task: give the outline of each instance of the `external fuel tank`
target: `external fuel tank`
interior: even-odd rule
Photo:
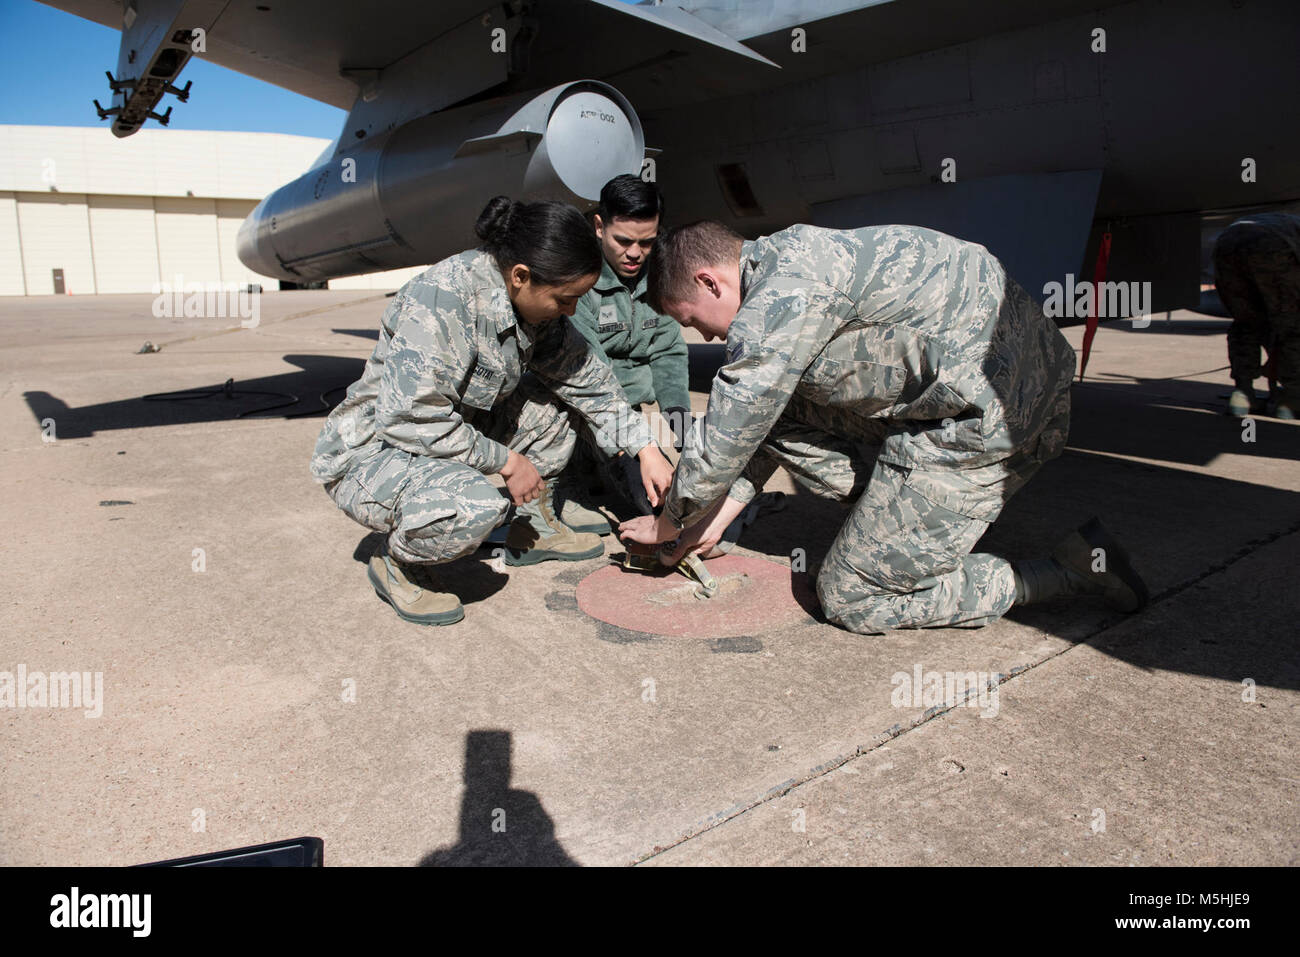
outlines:
[[[563,200],[585,209],[597,200],[603,183],[622,173],[640,173],[645,152],[642,126],[630,103],[613,86],[586,80],[562,84],[544,92],[450,109],[413,120],[375,139],[337,150],[315,168],[269,195],[249,214],[238,234],[238,256],[247,267],[261,274],[301,282],[431,263],[477,244],[472,225],[488,199],[501,193],[520,200]]]

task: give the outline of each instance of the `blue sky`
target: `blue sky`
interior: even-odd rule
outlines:
[[[112,99],[104,73],[116,67],[120,32],[31,0],[0,0],[0,88],[6,91],[0,102],[0,124],[108,127],[110,121],[98,121],[91,101],[96,98],[106,107]],[[279,132],[333,139],[342,127],[344,111],[194,58],[184,67],[180,82],[193,81],[189,103],[180,103],[171,95],[164,97],[159,110],[172,106],[170,129]]]

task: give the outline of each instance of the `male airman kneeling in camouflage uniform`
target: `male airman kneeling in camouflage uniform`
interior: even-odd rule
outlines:
[[[650,302],[705,337],[726,339],[726,358],[713,383],[707,413],[689,436],[660,517],[637,518],[619,527],[624,537],[647,544],[679,539],[666,561],[707,549],[781,464],[809,491],[852,505],[852,514],[831,545],[816,582],[826,618],[851,631],[870,634],[903,627],[982,625],[1001,617],[1013,604],[1083,593],[1101,593],[1129,612],[1146,602],[1146,590],[1117,543],[1094,520],[1066,539],[1048,559],[1014,563],[971,550],[1010,496],[1065,445],[1074,354],[1064,337],[986,249],[928,229],[890,225],[841,232],[801,225],[749,242],[721,224],[704,221],[661,236],[650,264]]]
[[[647,495],[656,503],[671,480],[671,467],[639,417],[632,414],[609,367],[594,355],[567,318],[600,272],[600,249],[579,211],[561,203],[522,204],[498,196],[487,205],[475,228],[484,245],[437,263],[402,287],[383,316],[379,341],[361,376],[327,420],[316,445],[311,471],[342,510],[360,524],[388,534],[367,568],[372,585],[403,619],[422,624],[451,624],[465,615],[456,595],[441,591],[431,575],[432,566],[470,554],[505,518],[511,499],[519,508],[506,538],[506,564],[522,565],[548,560],[580,561],[604,552],[599,536],[574,532],[555,517],[548,482],[566,465],[577,438],[564,405],[572,407],[597,429],[632,423],[622,430],[623,451],[639,459]],[[508,499],[485,476],[498,473],[505,479]]]
[[[1228,351],[1234,390],[1229,398],[1228,413],[1241,418],[1252,412],[1253,381],[1261,375],[1260,349],[1265,346],[1276,363],[1277,390],[1273,395],[1275,417],[1294,420],[1300,401],[1300,216],[1278,213],[1263,213],[1243,217],[1233,222],[1216,240],[1213,254],[1216,290],[1234,321],[1228,332]]]

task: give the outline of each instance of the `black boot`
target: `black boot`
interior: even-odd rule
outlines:
[[[637,515],[650,515],[654,513],[645,491],[641,476],[639,459],[623,453],[605,463],[604,469],[606,481],[614,490],[620,501]]]

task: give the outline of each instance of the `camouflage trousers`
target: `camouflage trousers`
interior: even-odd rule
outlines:
[[[459,462],[416,455],[378,441],[344,476],[324,488],[343,511],[363,526],[388,534],[389,553],[401,562],[446,563],[470,553],[505,519],[510,500],[480,472]],[[525,375],[516,391],[497,404],[489,413],[479,413],[472,424],[484,434],[527,457],[545,480],[561,473],[572,453],[577,438],[565,406],[530,375]]]
[[[1215,284],[1223,304],[1234,319],[1228,333],[1228,353],[1234,382],[1248,382],[1260,376],[1261,346],[1276,360],[1276,377],[1282,389],[1294,395],[1300,392],[1300,264],[1293,249],[1284,239],[1269,230],[1242,225],[1230,228],[1217,240],[1214,251]]]
[[[1005,503],[1046,461],[1058,454],[1068,427],[1069,392],[1055,396],[1053,413],[1040,436],[1044,440],[998,464],[963,475],[959,471],[922,471],[879,461],[878,452],[891,427],[881,419],[849,423],[835,420],[834,413],[795,399],[759,451],[764,460],[753,474],[761,480],[779,464],[812,493],[852,505],[851,512],[824,559],[815,584],[827,620],[857,634],[879,634],[897,628],[956,626],[978,627],[1002,617],[1015,601],[1015,580],[1009,561],[993,555],[970,553]],[[960,513],[931,500],[937,482],[949,487],[968,503],[963,509],[980,517]]]

